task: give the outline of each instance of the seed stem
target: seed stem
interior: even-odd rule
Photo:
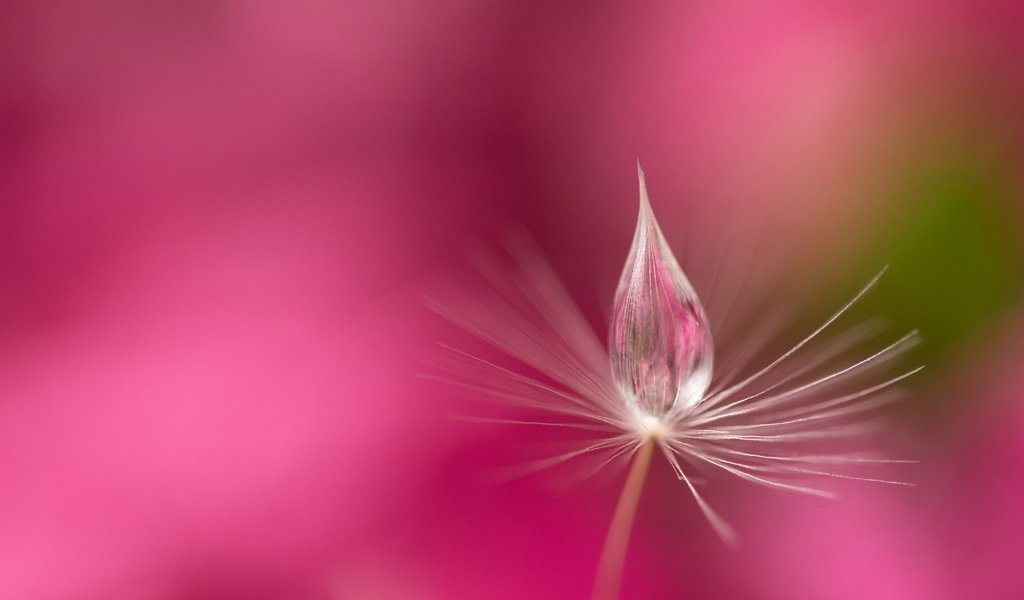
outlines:
[[[616,600],[619,596],[626,554],[634,520],[655,443],[651,440],[646,440],[638,448],[616,507],[602,551],[595,580],[592,600]]]

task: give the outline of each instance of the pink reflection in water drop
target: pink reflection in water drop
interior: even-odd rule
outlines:
[[[638,167],[640,182],[640,211],[632,246],[616,292],[609,343],[615,380],[626,401],[636,410],[646,415],[661,416],[671,411],[687,411],[698,404],[707,390],[712,376],[713,345],[705,314],[698,298],[663,237],[650,206],[643,173]]]

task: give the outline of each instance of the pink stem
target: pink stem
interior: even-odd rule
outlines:
[[[652,454],[654,442],[647,440],[639,448],[635,456],[613,516],[611,523],[602,551],[591,600],[616,600],[619,596],[627,549],[635,516]]]

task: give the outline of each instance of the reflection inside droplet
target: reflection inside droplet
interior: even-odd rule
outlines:
[[[615,296],[609,343],[614,378],[627,403],[642,415],[662,416],[672,410],[689,411],[701,401],[710,384],[713,360],[713,345],[705,314],[699,300],[664,239],[650,206],[643,173],[638,167],[640,182],[640,209],[635,235]]]

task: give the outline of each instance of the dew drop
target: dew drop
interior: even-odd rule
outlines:
[[[712,379],[713,345],[705,314],[698,298],[667,244],[651,210],[643,172],[638,165],[640,204],[638,220],[633,242],[616,291],[609,340],[613,376],[627,404],[644,415],[662,416],[671,411],[689,411],[702,400]]]

